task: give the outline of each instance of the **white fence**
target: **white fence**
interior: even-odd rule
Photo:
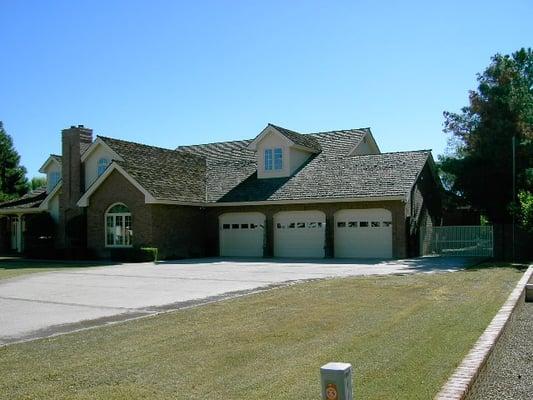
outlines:
[[[478,256],[493,257],[493,226],[444,226],[442,227],[426,227],[421,230],[420,241],[420,249],[421,255],[465,256]]]

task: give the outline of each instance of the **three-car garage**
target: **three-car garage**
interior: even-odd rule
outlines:
[[[393,258],[393,237],[392,214],[388,209],[343,209],[335,212],[330,229],[333,235],[333,254],[335,258]],[[326,254],[326,234],[327,228],[326,213],[318,210],[300,210],[298,211],[283,211],[275,213],[272,217],[272,253],[274,257],[285,258],[324,258]],[[266,253],[268,234],[265,214],[258,212],[243,212],[241,213],[224,213],[219,218],[219,250],[221,256],[236,257],[263,257]]]

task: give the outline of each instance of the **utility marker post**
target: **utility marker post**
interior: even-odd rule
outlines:
[[[352,387],[352,365],[348,363],[332,362],[324,365],[320,368],[321,374],[321,380],[322,400],[353,400]]]

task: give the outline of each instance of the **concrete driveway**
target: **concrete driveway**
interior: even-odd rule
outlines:
[[[297,260],[248,260],[202,259],[171,262],[115,265],[35,274],[13,279],[0,280],[0,345],[59,334],[200,304],[245,294],[255,291],[303,280],[361,275],[448,271],[456,271],[476,261],[470,258],[451,258],[425,257],[408,260],[383,261],[355,260]]]

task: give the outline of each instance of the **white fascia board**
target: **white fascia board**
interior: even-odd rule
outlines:
[[[259,201],[240,202],[206,203],[197,203],[168,200],[157,200],[150,202],[156,204],[179,205],[210,207],[234,207],[243,206],[266,205],[282,205],[299,204],[332,203],[366,202],[391,201],[399,201],[406,202],[406,197],[402,195],[397,195],[395,196],[367,197],[349,198],[338,198],[316,199],[294,200],[281,200]]]
[[[80,207],[87,207],[91,196],[113,171],[116,171],[123,175],[128,181],[142,193],[144,194],[145,198],[145,203],[153,202],[155,198],[118,164],[114,162],[112,162],[102,175],[96,180],[82,196],[76,204]]]
[[[85,161],[95,149],[99,146],[103,146],[106,150],[112,154],[114,160],[123,161],[123,158],[121,157],[99,137],[97,137],[95,141],[90,145],[82,155],[81,158],[81,162],[85,162]]]
[[[60,180],[55,186],[52,190],[45,198],[39,207],[41,210],[46,211],[48,210],[48,205],[50,201],[58,192],[62,185],[62,181]]]
[[[59,165],[58,161],[52,155],[48,157],[48,158],[40,168],[38,171],[39,172],[44,174],[46,173],[45,171],[49,164],[53,162],[57,163]]]
[[[267,135],[272,133],[276,134],[284,140],[291,146],[295,145],[296,144],[282,134],[276,129],[273,127],[269,125],[266,126],[261,132],[247,147],[250,150],[256,151],[258,143]]]

